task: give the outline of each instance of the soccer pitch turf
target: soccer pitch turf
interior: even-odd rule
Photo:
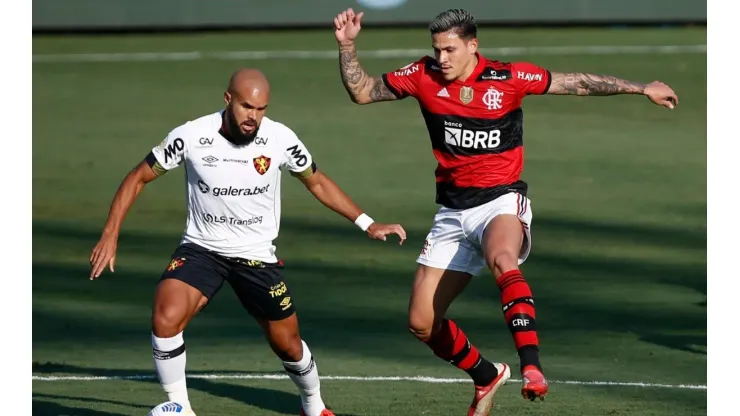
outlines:
[[[300,317],[302,335],[314,351],[321,375],[336,377],[322,381],[322,395],[338,415],[463,415],[473,393],[464,373],[441,361],[406,332],[406,309],[417,255],[434,214],[434,162],[424,124],[413,99],[361,107],[350,103],[339,78],[337,59],[320,52],[285,58],[285,51],[334,51],[332,31],[100,37],[35,37],[33,43],[33,415],[142,415],[165,398],[154,376],[148,327],[154,286],[184,228],[185,202],[182,167],[147,186],[129,215],[119,241],[116,272],[90,283],[87,258],[98,238],[113,194],[125,174],[176,125],[222,107],[222,93],[231,72],[239,66],[258,66],[268,75],[273,89],[268,116],[293,128],[309,147],[317,163],[377,221],[403,223],[410,236],[405,246],[371,241],[352,224],[326,209],[287,174],[283,180],[283,220],[277,245]],[[520,398],[518,381],[503,387],[497,398],[494,415],[706,415],[706,55],[692,46],[707,44],[704,28],[670,30],[482,30],[481,47],[528,47],[508,50],[502,60],[529,60],[555,71],[597,72],[643,82],[659,79],[674,87],[681,101],[674,112],[658,108],[643,97],[529,97],[524,101],[526,162],[523,177],[531,186],[534,250],[522,269],[534,289],[544,371],[554,381],[546,401],[531,403]],[[188,356],[190,397],[199,415],[298,415],[297,389],[282,376],[281,365],[227,285],[185,332]],[[500,309],[498,291],[489,276],[479,276],[449,310],[486,358],[510,363],[518,380],[518,359]],[[361,62],[373,76],[415,60],[414,50],[364,56],[361,51],[430,47],[424,30],[370,30],[358,38]],[[434,378],[437,382],[386,379],[416,376]],[[230,56],[219,51],[271,51]],[[617,48],[623,46],[681,46],[677,48]],[[440,383],[453,377],[464,382]]]

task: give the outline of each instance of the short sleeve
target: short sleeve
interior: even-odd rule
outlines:
[[[184,159],[187,151],[187,147],[181,129],[177,128],[170,132],[164,140],[158,145],[153,148],[151,152],[156,160],[164,169],[169,170],[173,169],[179,166]]]
[[[394,71],[383,74],[382,79],[386,86],[397,98],[402,99],[411,96],[417,96],[422,75],[423,75],[426,57],[409,64]]]
[[[551,75],[550,71],[544,68],[528,62],[514,62],[512,65],[512,78],[522,97],[531,94],[539,95],[544,94],[548,91],[551,81]]]
[[[304,144],[293,131],[286,127],[284,132],[282,132],[282,141],[284,148],[284,156],[281,166],[287,169],[293,174],[300,174],[314,167],[312,156]]]

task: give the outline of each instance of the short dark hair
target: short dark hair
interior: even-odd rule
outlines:
[[[474,16],[469,12],[463,9],[449,9],[436,16],[429,26],[429,29],[432,34],[441,33],[449,31],[454,31],[457,35],[466,40],[477,37],[477,25]]]

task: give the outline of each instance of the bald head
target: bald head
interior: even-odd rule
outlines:
[[[256,69],[244,68],[238,70],[232,74],[227,89],[224,94],[224,98],[227,109],[227,120],[231,139],[238,144],[248,144],[255,136],[263,117],[269,101],[269,84],[264,74]]]
[[[227,90],[229,92],[233,95],[237,95],[246,98],[258,94],[264,94],[269,97],[269,84],[264,74],[259,70],[251,68],[243,68],[234,72],[230,78]]]

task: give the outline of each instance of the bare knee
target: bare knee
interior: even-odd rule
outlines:
[[[273,348],[275,352],[283,361],[296,362],[300,361],[303,357],[303,350],[302,341],[299,335],[296,333],[287,337],[287,340],[283,341],[278,349]]]
[[[299,332],[297,318],[295,314],[290,317],[280,321],[273,321],[261,320],[260,323],[264,330],[269,343],[272,349],[277,356],[284,361],[293,362],[297,362],[301,360],[303,355],[303,343]]]
[[[156,289],[152,314],[152,331],[154,335],[160,338],[169,338],[174,336],[183,331],[185,327],[195,313],[206,305],[208,300],[201,292],[183,282],[173,279],[168,279],[161,282]]]
[[[417,313],[411,312],[409,316],[408,327],[411,334],[419,340],[426,343],[431,338],[435,328],[439,326],[439,322],[435,323],[433,318],[429,318]]]
[[[187,317],[186,309],[177,305],[167,304],[159,304],[155,306],[152,317],[152,331],[155,336],[161,338],[169,338],[174,336],[183,331]]]
[[[518,261],[518,253],[511,250],[499,250],[501,251],[496,251],[487,256],[486,261],[489,268],[493,271],[496,278],[509,271],[518,269],[519,266]]]

